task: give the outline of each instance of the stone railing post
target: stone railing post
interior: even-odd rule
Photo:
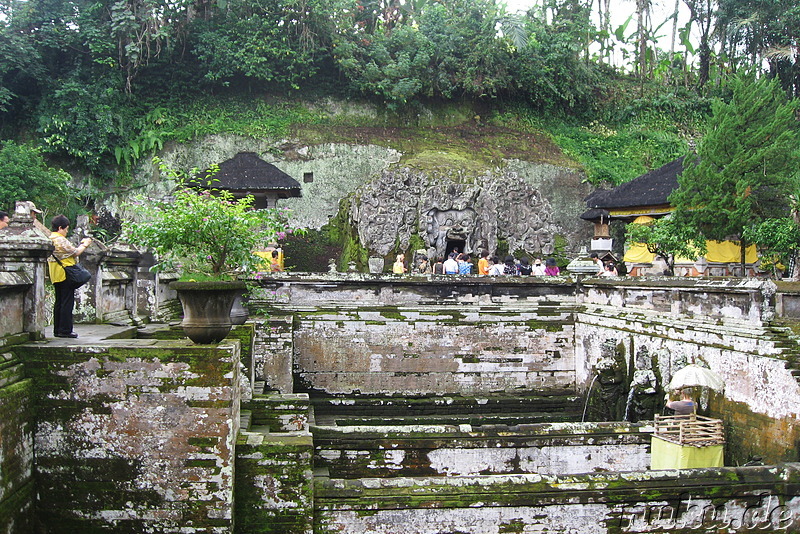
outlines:
[[[143,251],[138,265],[137,286],[137,307],[139,315],[154,320],[170,319],[180,315],[181,309],[179,300],[175,291],[169,288],[169,283],[178,279],[178,275],[174,273],[154,273],[151,269],[155,264],[155,259],[152,253],[148,251]]]
[[[35,224],[35,214],[25,207],[28,203],[18,203],[18,208],[13,215],[8,227],[0,231],[0,300],[0,337],[12,334],[26,333],[33,339],[44,339],[47,313],[45,303],[45,280],[47,269],[47,259],[53,251],[52,243],[40,224]]]
[[[96,242],[84,255],[83,263],[94,275],[92,281],[87,286],[87,290],[79,294],[78,310],[94,311],[94,320],[99,323],[109,322],[130,324],[138,322],[137,290],[138,276],[138,267],[141,257],[139,251],[125,244],[118,244],[108,248]],[[92,320],[88,312],[84,320]]]

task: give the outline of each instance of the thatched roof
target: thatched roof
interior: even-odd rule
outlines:
[[[282,197],[301,197],[301,186],[299,182],[273,165],[264,161],[253,152],[241,152],[232,158],[225,161],[219,165],[219,170],[213,177],[214,181],[213,187],[220,189],[232,191],[241,191],[253,193],[260,192],[280,192]]]
[[[608,209],[614,209],[653,206],[660,206],[669,204],[668,197],[678,186],[678,177],[683,171],[684,156],[638,177],[631,181],[609,190],[597,190],[585,198],[589,211],[581,215],[582,219],[591,220],[599,217],[604,211],[607,217]]]

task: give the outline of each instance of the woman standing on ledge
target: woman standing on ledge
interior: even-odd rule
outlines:
[[[77,338],[78,336],[73,330],[74,286],[66,280],[66,275],[64,267],[77,264],[77,257],[81,255],[92,242],[91,238],[85,238],[78,247],[74,247],[66,238],[70,223],[69,219],[63,215],[58,215],[51,220],[51,228],[52,232],[50,236],[55,249],[48,263],[50,279],[55,289],[55,301],[53,318],[54,322],[54,337]]]

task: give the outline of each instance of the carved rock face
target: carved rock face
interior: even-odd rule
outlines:
[[[418,234],[425,243],[431,258],[444,256],[448,241],[455,240],[464,241],[464,252],[475,254],[482,249],[495,250],[499,238],[507,239],[511,251],[521,249],[532,254],[551,254],[554,248],[554,234],[559,230],[552,222],[552,207],[536,189],[518,179],[514,172],[498,176],[487,173],[470,182],[432,176],[405,169],[397,171],[384,171],[381,176],[357,190],[350,214],[351,220],[357,229],[361,243],[371,251],[386,255],[397,247],[404,249],[408,247],[412,234]]]

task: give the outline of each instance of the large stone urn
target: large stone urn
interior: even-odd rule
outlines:
[[[249,317],[249,312],[245,304],[245,289],[241,289],[236,291],[230,315],[232,325],[244,325]]]
[[[246,287],[245,283],[240,281],[220,281],[216,282],[172,282],[169,286],[177,292],[183,308],[183,319],[181,326],[189,339],[198,344],[207,344],[220,342],[227,336],[231,329],[231,310],[236,295],[241,293]]]

